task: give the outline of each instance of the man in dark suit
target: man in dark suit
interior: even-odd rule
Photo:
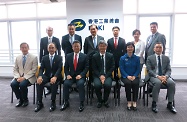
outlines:
[[[40,111],[43,107],[43,103],[42,100],[44,85],[49,82],[50,82],[51,90],[52,91],[51,98],[51,105],[49,110],[50,112],[55,110],[56,108],[56,94],[58,86],[57,80],[58,81],[60,81],[62,77],[61,73],[62,69],[62,57],[60,55],[56,55],[55,53],[56,51],[56,47],[54,43],[50,43],[48,46],[48,48],[49,54],[44,56],[43,57],[41,63],[40,69],[39,71],[39,75],[37,81],[37,86],[36,84],[37,90],[37,107],[35,108],[35,112],[36,112]]]
[[[76,34],[75,33],[75,25],[73,24],[68,24],[68,28],[69,34],[63,36],[62,39],[61,46],[62,44],[62,50],[64,51],[65,57],[66,57],[68,53],[72,53],[73,52],[72,45],[75,40],[78,40],[80,43],[81,46],[80,49],[81,47],[80,51],[82,48],[82,37]]]
[[[165,54],[165,50],[166,40],[165,35],[161,34],[157,31],[158,27],[158,23],[156,22],[152,22],[151,24],[150,22],[150,27],[152,34],[153,35],[151,35],[147,38],[145,52],[145,63],[146,61],[148,56],[153,55],[155,53],[154,50],[154,46],[157,42],[161,42],[163,46],[163,50],[162,54]]]
[[[100,40],[104,40],[105,39],[101,36],[97,35],[97,33],[98,29],[96,25],[91,25],[90,27],[90,31],[91,35],[85,38],[84,47],[84,54],[88,54],[87,55],[89,58],[89,80],[90,82],[88,83],[93,82],[92,71],[92,58],[93,54],[97,53],[98,51],[98,50],[97,46],[100,41]],[[90,87],[90,84],[89,85]]]
[[[107,44],[108,42],[107,51],[108,52],[109,52],[113,54],[115,62],[114,78],[117,80],[117,76],[119,64],[120,57],[124,55],[126,52],[125,46],[126,44],[125,39],[124,39],[120,37],[119,38],[119,34],[120,28],[118,26],[114,26],[112,29],[114,37],[113,37],[109,39],[108,38]]]
[[[74,83],[76,83],[78,89],[80,102],[79,112],[82,112],[84,109],[85,91],[84,86],[87,70],[88,72],[88,63],[87,56],[84,54],[80,52],[80,46],[81,46],[79,41],[75,40],[73,43],[73,50],[74,52],[68,54],[66,58],[65,65],[65,70],[66,80],[64,81],[63,88],[64,103],[61,108],[61,111],[65,110],[68,106],[69,108],[69,100],[68,102],[69,96],[69,90],[73,84]]]
[[[46,32],[48,36],[46,37],[41,38],[40,45],[40,56],[39,60],[41,64],[42,57],[49,54],[48,50],[47,47],[48,49],[48,44],[52,42],[54,43],[57,49],[57,51],[55,53],[59,55],[61,55],[61,48],[60,44],[59,39],[53,36],[53,28],[51,27],[47,27],[46,30]],[[45,94],[47,95],[51,93],[51,91],[50,87],[46,86],[48,90]]]
[[[96,94],[98,99],[97,108],[103,107],[102,106],[102,102],[104,102],[105,107],[109,108],[108,99],[111,90],[112,84],[112,72],[113,72],[115,67],[115,63],[113,55],[110,53],[106,52],[107,47],[107,43],[103,40],[101,40],[98,45],[99,51],[99,53],[94,54],[92,60],[93,75],[94,81],[94,86]],[[101,90],[103,86],[104,90],[104,100],[102,100],[102,95]]]
[[[153,85],[153,89],[152,94],[153,98],[152,107],[152,111],[156,113],[158,112],[157,106],[156,102],[158,101],[158,97],[161,86],[161,85],[165,85],[167,88],[168,101],[167,108],[173,113],[178,113],[172,104],[172,103],[174,99],[175,89],[175,82],[171,79],[170,74],[171,76],[171,69],[169,57],[166,56],[162,54],[163,48],[163,46],[161,42],[157,42],[154,47],[154,52],[156,53],[152,55],[147,58],[147,62],[146,64],[148,72],[148,74],[145,79],[145,81],[148,81],[150,78],[150,81]]]

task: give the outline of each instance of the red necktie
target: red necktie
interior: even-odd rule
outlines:
[[[76,72],[77,64],[77,54],[75,54],[74,61],[74,69]]]
[[[117,38],[115,36],[114,46],[116,50],[117,47]]]

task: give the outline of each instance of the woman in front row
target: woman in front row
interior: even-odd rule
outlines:
[[[139,82],[139,77],[138,77],[140,73],[140,60],[138,56],[134,55],[135,47],[133,43],[134,42],[128,42],[126,45],[126,54],[120,58],[119,64],[121,75],[121,79],[124,84],[125,84],[125,88],[127,101],[127,110],[129,110],[133,109],[135,112],[137,109],[137,105],[136,103],[138,98]],[[131,89],[133,93],[132,92],[133,97],[131,97]]]

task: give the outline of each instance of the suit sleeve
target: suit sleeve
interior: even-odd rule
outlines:
[[[126,42],[124,38],[123,41],[123,56],[126,52],[127,54],[126,49]]]
[[[136,71],[133,76],[138,77],[138,76],[140,73],[140,59],[141,58],[137,57],[136,64]]]
[[[165,35],[162,35],[162,42],[161,42],[163,45],[163,52],[161,53],[165,54],[166,46],[166,40]]]
[[[67,55],[65,61],[64,71],[66,76],[70,75],[70,69],[69,71],[70,68],[69,63],[68,59],[69,61],[69,55]]]
[[[136,56],[142,57],[143,57],[143,56],[145,49],[145,44],[142,40],[141,42],[140,51],[138,55]]]
[[[57,57],[59,58],[58,61],[58,68],[54,76],[59,77],[61,75],[62,69],[62,57],[61,56]]]
[[[129,76],[124,69],[124,66],[123,57],[121,57],[119,62],[119,66],[122,79],[123,78],[127,78],[127,76]]]
[[[157,74],[153,71],[152,67],[156,67],[154,66],[153,65],[151,60],[151,56],[150,55],[147,59],[146,63],[146,67],[149,74],[149,76],[154,77],[156,77]]]
[[[35,76],[36,70],[37,72],[38,65],[38,61],[37,57],[35,57],[32,64],[32,69],[26,74],[24,74],[24,78],[27,79],[31,78],[31,77]]]
[[[171,69],[170,62],[169,58],[167,56],[167,65],[166,69],[167,67],[166,71],[165,76],[170,77],[171,73]]]
[[[61,48],[59,39],[57,37],[56,47],[57,45],[58,55],[61,55]]]
[[[85,66],[84,70],[80,73],[81,77],[85,77],[87,72],[88,72],[89,66],[89,60],[87,55],[85,58]]]
[[[109,42],[110,44],[109,40],[110,42],[110,38],[107,42],[108,46],[107,45],[107,50],[106,51],[111,53],[111,48]]]
[[[63,35],[61,42],[62,49],[65,53],[65,45],[64,41],[64,37]]]
[[[44,59],[45,61],[45,57],[42,57],[41,64],[39,71],[39,75],[37,76],[42,76],[44,71],[45,65],[44,61],[45,63]]]
[[[97,66],[97,61],[96,56],[93,56],[92,59],[92,67],[94,74],[98,77],[100,77],[100,73]]]
[[[88,42],[87,38],[85,38],[84,47],[84,54],[87,54],[88,52],[88,44],[87,40]]]
[[[82,49],[82,37],[80,36],[79,35],[81,47],[80,52]]]
[[[40,64],[43,56],[43,49],[44,51],[43,42],[42,40],[44,39],[41,39],[40,42],[40,60],[39,58]]]
[[[14,78],[19,78],[20,76],[19,71],[17,70],[19,70],[17,58],[16,57],[14,68],[13,66],[13,70]]]
[[[113,71],[114,71],[115,67],[115,63],[113,55],[111,54],[110,60],[111,62],[110,68],[108,72],[107,72],[105,76],[106,76],[106,78],[110,77],[111,76]]]

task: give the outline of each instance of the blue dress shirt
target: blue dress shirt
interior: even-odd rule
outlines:
[[[127,78],[127,76],[133,76],[138,77],[138,76],[140,73],[140,61],[139,57],[133,54],[130,58],[127,53],[123,56],[121,56],[119,63],[120,73],[121,71],[121,77],[123,78]]]

